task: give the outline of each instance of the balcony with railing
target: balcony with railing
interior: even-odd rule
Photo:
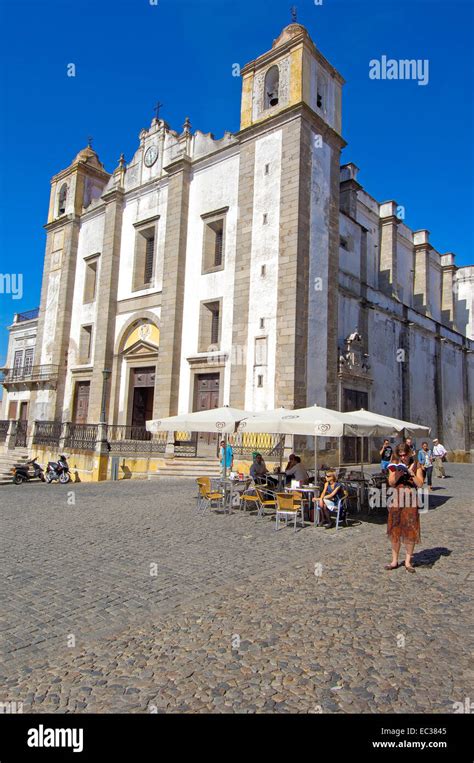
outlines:
[[[4,385],[23,384],[45,382],[56,382],[59,371],[59,366],[55,365],[41,365],[37,366],[29,365],[24,365],[11,368],[3,368],[0,372],[0,383]]]

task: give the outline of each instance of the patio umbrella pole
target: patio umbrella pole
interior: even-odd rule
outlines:
[[[319,485],[318,478],[319,477],[318,470],[318,438],[315,434],[314,454],[315,460],[315,485]]]
[[[363,463],[364,461],[363,456],[364,438],[362,437],[360,438],[361,448],[361,475],[363,475]]]

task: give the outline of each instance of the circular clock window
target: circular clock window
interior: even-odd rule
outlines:
[[[145,153],[144,162],[147,167],[151,167],[155,162],[158,156],[158,149],[154,146],[150,146]]]

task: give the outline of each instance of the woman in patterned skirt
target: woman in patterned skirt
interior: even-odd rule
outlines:
[[[389,508],[387,533],[390,537],[392,548],[392,563],[385,566],[386,570],[396,569],[399,565],[398,559],[402,541],[406,548],[405,569],[412,574],[416,571],[411,563],[415,544],[421,541],[417,489],[423,486],[424,479],[422,467],[418,460],[413,458],[406,444],[402,443],[395,448],[395,458],[388,468],[388,483],[392,490],[391,504]]]

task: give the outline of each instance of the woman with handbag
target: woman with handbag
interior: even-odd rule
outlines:
[[[432,491],[432,483],[433,461],[433,457],[431,449],[429,449],[427,441],[424,441],[418,453],[418,460],[423,470],[424,476],[426,479],[429,491]]]

